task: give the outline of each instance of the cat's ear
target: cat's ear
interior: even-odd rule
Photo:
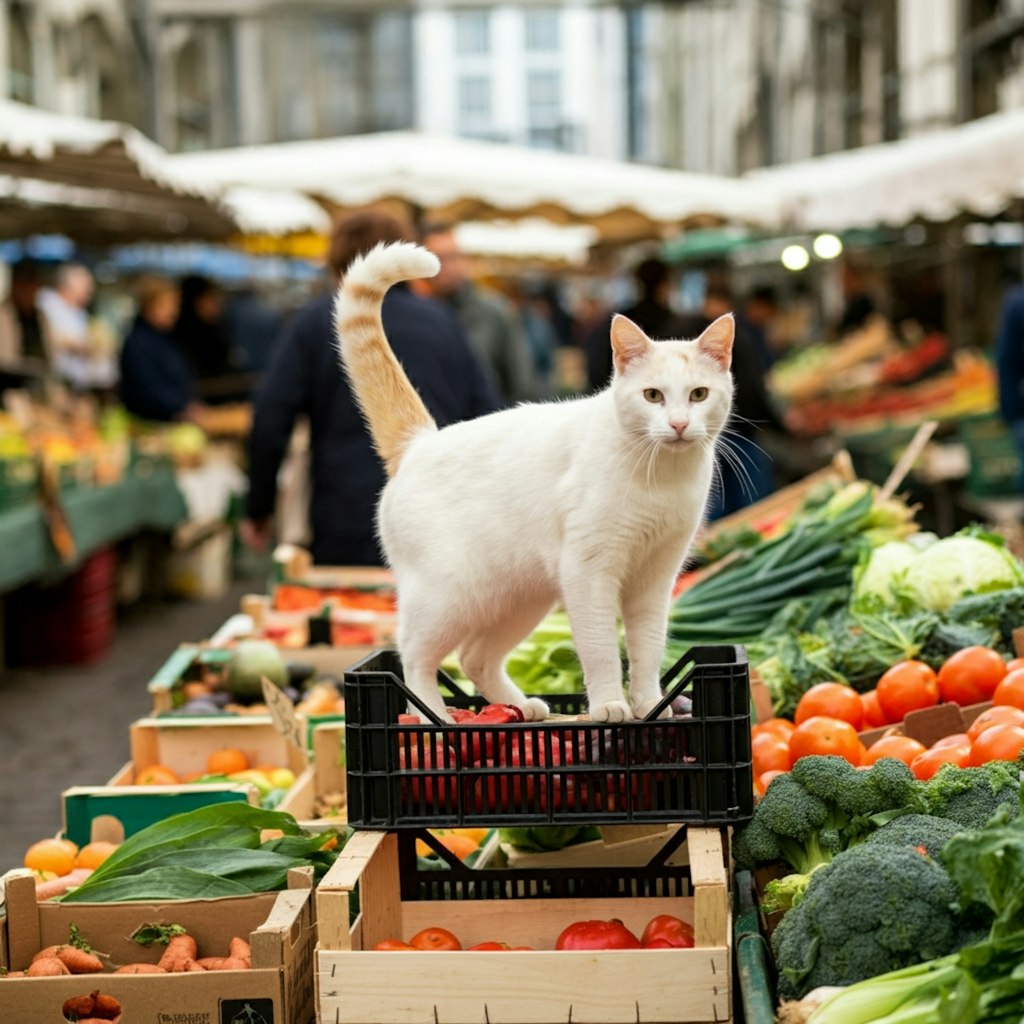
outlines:
[[[731,363],[731,357],[735,334],[735,324],[733,314],[727,313],[714,320],[695,341],[701,352],[711,357],[724,370],[729,370]]]
[[[624,372],[631,362],[646,355],[653,344],[639,326],[622,314],[616,314],[612,319],[610,334],[614,365],[617,372]]]

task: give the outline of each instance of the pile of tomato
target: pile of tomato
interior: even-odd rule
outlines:
[[[755,791],[762,795],[772,777],[788,770],[801,757],[814,754],[840,755],[856,766],[869,766],[882,757],[896,757],[909,765],[918,779],[930,779],[945,762],[963,767],[981,765],[993,760],[1016,760],[1024,750],[1024,658],[1006,662],[998,652],[986,647],[970,647],[953,654],[937,671],[915,659],[898,663],[885,672],[873,690],[861,694],[842,683],[824,682],[809,689],[800,700],[793,721],[777,717],[753,726],[752,744]],[[900,723],[909,712],[939,705],[940,701],[966,706],[988,702],[994,705],[976,717],[966,732],[945,737],[929,747],[905,735],[884,735],[867,748],[858,733]]]

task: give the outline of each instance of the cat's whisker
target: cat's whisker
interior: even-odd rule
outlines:
[[[749,472],[743,461],[743,453],[729,438],[720,436],[720,445],[718,451],[721,456],[735,472],[745,496],[752,499],[755,495],[756,490]]]
[[[720,436],[725,437],[725,436],[738,438],[743,440],[748,444],[755,448],[767,457],[771,458],[770,454],[761,446],[751,438],[733,429],[726,427],[721,431]],[[746,455],[749,457],[749,453],[743,453]]]

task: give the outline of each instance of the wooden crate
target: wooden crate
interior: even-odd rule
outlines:
[[[725,831],[691,828],[688,837],[692,896],[526,899],[434,901],[401,899],[397,835],[390,833],[356,832],[317,891],[318,942],[316,974],[317,1020],[334,1024],[424,1024],[427,1020],[454,1024],[563,1024],[571,1020],[608,1024],[675,1024],[731,1020],[732,942]],[[652,916],[668,912],[695,924],[696,949],[581,952],[551,950],[559,931],[573,921],[617,917],[639,934]],[[385,938],[407,937],[432,924],[456,930],[465,947],[488,939],[535,947],[535,951],[476,952],[377,952],[372,946]],[[358,883],[360,914],[349,926],[349,900]]]
[[[298,776],[296,781],[282,801],[278,809],[290,813],[306,828],[318,829],[333,826],[343,826],[347,820],[344,802],[340,806],[338,815],[326,818],[318,817],[316,813],[317,800],[324,795],[339,793],[343,798],[346,791],[346,776],[344,760],[344,723],[327,723],[312,728],[312,763]]]

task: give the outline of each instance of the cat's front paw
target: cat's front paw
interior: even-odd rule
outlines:
[[[530,697],[518,705],[523,714],[526,721],[543,721],[549,716],[549,707],[545,702],[537,698]]]
[[[645,699],[632,703],[632,709],[634,714],[637,719],[643,719],[658,706],[664,698],[659,694],[658,696],[650,699]],[[658,715],[658,719],[669,718],[673,715],[671,705],[667,705]]]
[[[633,717],[632,708],[623,700],[613,700],[608,702],[591,705],[588,710],[591,719],[598,722],[621,722],[630,721]]]

